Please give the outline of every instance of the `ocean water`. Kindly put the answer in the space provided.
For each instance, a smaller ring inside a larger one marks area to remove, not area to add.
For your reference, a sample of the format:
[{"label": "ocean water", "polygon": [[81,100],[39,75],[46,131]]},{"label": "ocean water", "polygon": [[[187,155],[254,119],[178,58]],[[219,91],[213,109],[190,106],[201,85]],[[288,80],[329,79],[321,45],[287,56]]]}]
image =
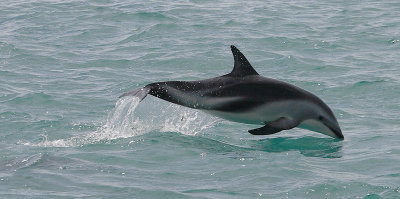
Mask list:
[{"label": "ocean water", "polygon": [[[400,198],[400,5],[398,1],[250,1],[122,1],[38,0],[24,1],[0,1],[0,198],[284,198]],[[175,105],[150,96],[139,104],[136,98],[117,99],[123,92],[157,81],[180,80],[198,80],[224,75],[232,70],[233,59],[229,46],[233,43],[245,54],[259,74],[291,83],[314,93],[325,101],[332,109],[337,117],[345,137],[344,142],[317,133],[297,128],[268,136],[252,136],[246,130],[260,126],[234,123],[208,115],[203,112]]]}]

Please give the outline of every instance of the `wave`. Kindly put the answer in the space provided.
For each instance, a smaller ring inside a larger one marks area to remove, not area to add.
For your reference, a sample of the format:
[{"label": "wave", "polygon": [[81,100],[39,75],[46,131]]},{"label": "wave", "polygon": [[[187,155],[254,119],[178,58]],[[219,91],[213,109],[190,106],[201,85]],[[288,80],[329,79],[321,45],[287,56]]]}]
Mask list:
[{"label": "wave", "polygon": [[12,171],[15,171],[22,168],[26,168],[36,164],[42,160],[43,154],[41,153],[37,154],[35,154],[30,156],[20,157],[14,159],[9,161],[3,162],[0,163],[0,176],[5,176],[10,175],[11,170]]},{"label": "wave", "polygon": [[53,96],[43,92],[39,92],[35,93],[29,93],[17,96],[9,100],[9,102],[15,105],[37,105],[55,103],[54,99],[53,101]]}]

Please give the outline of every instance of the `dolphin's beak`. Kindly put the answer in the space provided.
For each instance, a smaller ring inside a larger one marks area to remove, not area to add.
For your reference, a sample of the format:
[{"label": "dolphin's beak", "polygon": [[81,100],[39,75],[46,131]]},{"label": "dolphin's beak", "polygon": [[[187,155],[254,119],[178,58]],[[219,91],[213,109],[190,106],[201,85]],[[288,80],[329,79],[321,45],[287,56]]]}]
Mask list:
[{"label": "dolphin's beak", "polygon": [[337,130],[331,129],[335,134],[336,135],[338,139],[344,140],[344,137],[340,129]]},{"label": "dolphin's beak", "polygon": [[338,125],[334,125],[326,123],[325,122],[325,126],[326,126],[335,134],[336,138],[343,140],[344,140],[344,137],[340,128]]}]

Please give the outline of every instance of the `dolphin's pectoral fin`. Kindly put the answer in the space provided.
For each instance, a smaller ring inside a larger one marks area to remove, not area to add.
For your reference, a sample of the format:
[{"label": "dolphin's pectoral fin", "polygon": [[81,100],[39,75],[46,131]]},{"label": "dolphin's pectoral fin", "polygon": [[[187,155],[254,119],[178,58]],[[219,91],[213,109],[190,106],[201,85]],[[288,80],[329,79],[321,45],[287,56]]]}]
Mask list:
[{"label": "dolphin's pectoral fin", "polygon": [[127,96],[134,96],[139,98],[139,101],[142,101],[147,95],[150,91],[151,89],[148,87],[145,87],[141,88],[137,88],[128,92],[125,93],[118,97],[121,98]]},{"label": "dolphin's pectoral fin", "polygon": [[283,130],[281,129],[275,128],[267,124],[267,125],[264,126],[260,128],[254,129],[247,131],[251,134],[256,135],[269,135],[277,133]]},{"label": "dolphin's pectoral fin", "polygon": [[286,130],[291,129],[297,126],[298,126],[299,122],[297,122],[294,120],[290,119],[286,117],[280,117],[280,118],[274,121],[267,122],[266,124],[271,126],[272,127],[277,128],[282,130]]},{"label": "dolphin's pectoral fin", "polygon": [[296,127],[299,123],[295,121],[285,117],[282,117],[274,121],[268,122],[267,121],[266,125],[260,128],[249,130],[248,132],[254,135],[268,135],[277,133],[283,130],[287,130]]}]

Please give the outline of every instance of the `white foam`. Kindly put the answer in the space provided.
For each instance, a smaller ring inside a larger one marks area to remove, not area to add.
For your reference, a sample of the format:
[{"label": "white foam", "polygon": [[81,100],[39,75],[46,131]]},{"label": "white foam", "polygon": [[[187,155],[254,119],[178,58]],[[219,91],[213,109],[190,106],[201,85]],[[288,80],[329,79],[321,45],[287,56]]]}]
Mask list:
[{"label": "white foam", "polygon": [[154,131],[163,132],[178,132],[187,135],[195,135],[204,130],[214,126],[219,120],[200,111],[165,102],[160,100],[147,100],[152,102],[146,103],[142,102],[140,108],[138,108],[139,103],[139,99],[135,97],[124,97],[117,101],[114,109],[108,116],[106,123],[93,132],[83,135],[75,136],[67,139],[49,140],[44,135],[44,141],[37,144],[33,144],[29,142],[21,144],[27,145],[45,147],[72,147],[105,141],[109,141],[117,139],[134,137],[146,133]]}]

